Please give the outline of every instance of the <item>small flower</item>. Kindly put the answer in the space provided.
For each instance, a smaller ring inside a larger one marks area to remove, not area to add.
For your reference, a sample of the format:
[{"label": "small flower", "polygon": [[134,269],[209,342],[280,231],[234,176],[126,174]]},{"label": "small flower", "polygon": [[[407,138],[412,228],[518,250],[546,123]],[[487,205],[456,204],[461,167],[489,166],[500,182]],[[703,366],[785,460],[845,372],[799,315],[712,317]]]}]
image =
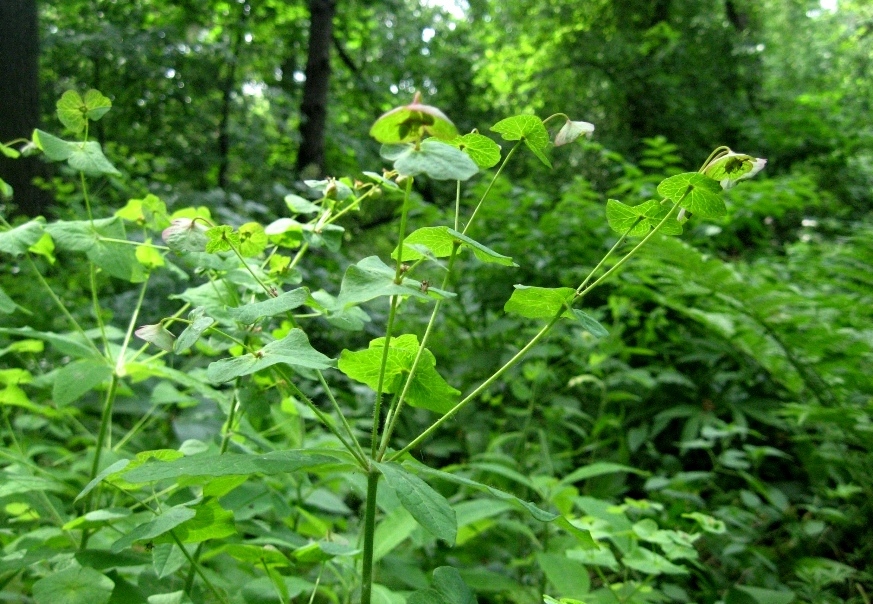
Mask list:
[{"label": "small flower", "polygon": [[554,143],[556,147],[568,144],[573,142],[581,136],[584,135],[590,136],[595,129],[594,125],[590,123],[582,121],[572,121],[568,119],[555,138]]}]

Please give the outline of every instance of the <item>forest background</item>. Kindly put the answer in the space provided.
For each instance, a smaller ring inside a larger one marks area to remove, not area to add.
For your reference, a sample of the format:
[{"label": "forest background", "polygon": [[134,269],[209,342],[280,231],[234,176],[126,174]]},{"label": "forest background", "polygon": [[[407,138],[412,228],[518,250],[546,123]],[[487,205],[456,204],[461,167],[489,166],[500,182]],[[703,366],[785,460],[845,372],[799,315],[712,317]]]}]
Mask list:
[{"label": "forest background", "polygon": [[[450,545],[396,512],[390,489],[378,505],[376,599],[386,602],[536,602],[553,597],[587,602],[870,603],[873,592],[873,231],[873,6],[861,0],[490,1],[419,3],[399,0],[221,1],[3,0],[0,11],[0,142],[22,151],[34,128],[64,135],[55,104],[66,90],[103,92],[113,108],[84,131],[115,167],[86,180],[75,167],[10,153],[0,159],[5,227],[0,234],[0,401],[3,405],[0,584],[8,601],[69,602],[351,601],[359,597],[359,532],[367,488],[362,476],[339,479],[330,466],[221,486],[193,506],[216,516],[198,527],[143,519],[133,483],[117,479],[86,502],[73,501],[99,470],[146,451],[259,453],[336,442],[299,397],[261,379],[236,383],[230,407],[171,371],[198,376],[225,348],[205,338],[158,372],[122,383],[107,430],[112,443],[101,462],[105,402],[117,381],[76,356],[71,322],[102,329],[104,343],[122,341],[134,305],[144,325],[205,302],[183,286],[186,270],[136,255],[149,274],[147,291],[127,269],[52,234],[53,245],[20,239],[38,215],[69,225],[95,215],[155,227],[146,206],[168,219],[202,207],[216,224],[272,223],[335,196],[338,179],[357,192],[364,172],[390,167],[367,132],[378,116],[420,93],[466,133],[475,129],[508,146],[488,127],[511,115],[560,113],[595,124],[593,136],[549,152],[551,170],[532,153],[507,163],[470,235],[520,264],[512,269],[462,256],[450,284],[459,301],[446,306],[428,345],[443,377],[466,393],[501,366],[536,332],[529,318],[503,312],[514,285],[573,287],[618,239],[604,216],[607,198],[651,198],[662,179],[697,168],[719,144],[767,160],[765,172],[725,193],[727,216],[689,221],[680,239],[660,237],[584,302],[605,333],[563,326],[413,453],[415,458],[518,499],[474,497],[443,475],[428,478],[457,514],[457,537]],[[334,293],[347,266],[372,253],[390,260],[404,206],[412,228],[452,222],[456,184],[421,176],[406,207],[389,183],[338,219],[332,239],[303,229],[287,283]],[[312,346],[333,358],[385,335],[387,298],[363,306],[367,314],[329,318],[328,296],[310,302]],[[337,411],[363,439],[369,435],[374,393],[336,371]],[[596,549],[528,514],[520,500],[572,519],[599,542]],[[418,408],[397,425],[397,437],[407,442],[431,423]],[[411,303],[397,319],[407,331],[426,322],[428,310]],[[143,490],[172,511],[185,503],[179,494]],[[464,183],[475,197],[486,191],[493,169]],[[303,371],[304,392],[316,399],[327,386]],[[110,534],[130,540],[109,560]],[[437,262],[425,266],[432,284],[444,279]],[[293,323],[262,323],[264,333],[289,330]],[[211,492],[189,477],[175,488]],[[251,553],[267,544],[282,556]],[[183,528],[188,538],[159,541]]]}]

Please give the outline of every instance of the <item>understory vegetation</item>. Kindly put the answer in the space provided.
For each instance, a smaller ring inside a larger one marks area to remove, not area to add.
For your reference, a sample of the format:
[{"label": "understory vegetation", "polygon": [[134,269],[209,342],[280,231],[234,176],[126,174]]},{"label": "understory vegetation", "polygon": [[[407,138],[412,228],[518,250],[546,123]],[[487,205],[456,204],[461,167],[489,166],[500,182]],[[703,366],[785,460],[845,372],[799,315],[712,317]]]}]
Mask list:
[{"label": "understory vegetation", "polygon": [[[346,99],[345,134],[359,154],[333,158],[338,173],[285,180],[279,157],[288,143],[264,144],[247,163],[242,143],[229,154],[227,187],[211,188],[210,159],[185,153],[204,131],[186,139],[154,126],[147,151],[133,149],[134,92],[79,87],[59,92],[50,122],[26,139],[0,141],[0,153],[16,162],[37,155],[56,169],[40,183],[55,199],[51,217],[17,215],[13,190],[0,179],[0,594],[4,601],[49,604],[352,603],[377,604],[637,604],[662,602],[723,604],[870,603],[873,591],[873,234],[867,125],[847,134],[825,116],[814,124],[838,151],[816,154],[797,140],[777,139],[775,109],[734,140],[758,147],[731,149],[703,136],[729,132],[724,122],[697,125],[684,142],[677,125],[635,140],[607,110],[613,90],[588,99],[612,138],[599,140],[599,124],[575,98],[557,107],[564,83],[538,93],[512,84],[546,76],[531,69],[556,62],[567,40],[535,27],[496,38],[500,25],[518,17],[496,8],[477,40],[509,53],[539,40],[537,61],[481,69],[473,82],[488,89],[459,116],[416,92],[356,123],[365,110]],[[645,54],[665,52],[680,34],[652,27]],[[782,50],[766,59],[780,66],[794,46],[771,29],[766,39]],[[247,125],[265,125],[275,108],[262,96]],[[363,45],[371,21],[343,33]],[[769,87],[771,106],[785,109],[788,99]],[[81,67],[71,55],[57,62],[59,71]],[[732,96],[731,120],[749,108]],[[51,57],[69,41],[60,34],[47,51]],[[72,18],[53,7],[52,24]]]}]

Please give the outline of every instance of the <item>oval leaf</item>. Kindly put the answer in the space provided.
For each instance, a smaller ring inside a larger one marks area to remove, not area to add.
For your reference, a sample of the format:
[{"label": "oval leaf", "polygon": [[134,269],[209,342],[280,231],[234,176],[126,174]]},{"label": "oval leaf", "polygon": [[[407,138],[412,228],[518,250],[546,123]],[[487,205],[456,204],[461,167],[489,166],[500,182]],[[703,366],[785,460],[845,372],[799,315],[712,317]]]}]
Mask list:
[{"label": "oval leaf", "polygon": [[387,484],[395,493],[403,506],[423,528],[435,536],[453,546],[457,535],[457,524],[455,512],[446,499],[421,479],[410,473],[401,466],[390,463],[374,463],[385,478]]}]

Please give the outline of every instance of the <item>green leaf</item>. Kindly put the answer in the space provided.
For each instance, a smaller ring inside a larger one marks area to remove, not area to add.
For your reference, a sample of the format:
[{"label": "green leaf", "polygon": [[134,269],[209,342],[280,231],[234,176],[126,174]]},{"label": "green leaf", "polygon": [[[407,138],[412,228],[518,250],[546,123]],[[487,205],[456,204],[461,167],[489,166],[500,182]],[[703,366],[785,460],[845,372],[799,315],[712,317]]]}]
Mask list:
[{"label": "green leaf", "polygon": [[633,208],[613,199],[608,199],[606,209],[606,214],[609,226],[613,231],[630,236],[641,236],[646,234],[652,229],[649,224],[639,212],[635,212]]},{"label": "green leaf", "polygon": [[107,577],[91,568],[81,567],[70,567],[58,572],[54,572],[34,583],[33,588],[33,596],[36,604],[105,604],[109,602],[115,583]]},{"label": "green leaf", "polygon": [[437,567],[433,572],[433,585],[437,592],[444,597],[442,601],[446,604],[478,604],[475,595],[469,587],[464,581],[457,569],[450,566]]},{"label": "green leaf", "polygon": [[93,141],[89,141],[76,146],[76,148],[67,160],[68,164],[75,170],[80,171],[89,176],[97,176],[106,174],[120,176],[121,172],[117,170],[105,156],[99,143]]},{"label": "green leaf", "polygon": [[65,141],[46,132],[36,129],[33,133],[32,137],[33,141],[37,148],[41,150],[50,161],[66,161],[75,151],[77,146],[76,143]]},{"label": "green leaf", "polygon": [[11,147],[0,142],[0,154],[8,158],[13,159],[17,159],[21,154],[19,151]]},{"label": "green leaf", "polygon": [[178,337],[173,345],[173,352],[177,354],[182,352],[193,346],[203,333],[216,322],[212,317],[206,316],[204,307],[200,306],[195,308],[189,313],[188,318],[191,322]]},{"label": "green leaf", "polygon": [[466,153],[475,162],[479,169],[487,169],[496,165],[501,160],[501,147],[490,138],[475,131],[455,138],[447,142]]},{"label": "green leaf", "polygon": [[458,132],[454,125],[444,113],[435,107],[421,104],[421,95],[417,92],[411,104],[392,109],[378,118],[371,128],[369,134],[379,142],[389,144],[411,142],[422,139],[426,136],[433,136],[440,139],[449,140],[457,136]]},{"label": "green leaf", "polygon": [[173,352],[175,336],[170,332],[161,324],[142,325],[135,330],[134,334],[139,338],[145,341],[153,344],[159,348],[168,352]]},{"label": "green leaf", "polygon": [[690,212],[704,218],[717,218],[726,215],[726,208],[721,196],[722,187],[718,182],[702,174],[694,172],[675,175],[664,180],[657,186],[658,193],[685,208]]},{"label": "green leaf", "polygon": [[648,575],[672,574],[670,575],[689,574],[686,569],[671,562],[664,557],[650,550],[639,547],[627,554],[623,556],[622,560],[625,566],[639,571]]},{"label": "green leaf", "polygon": [[571,311],[572,317],[578,321],[587,332],[596,337],[607,337],[609,333],[598,321],[583,311],[578,309],[573,308]]},{"label": "green leaf", "polygon": [[112,374],[112,370],[103,360],[91,359],[80,359],[65,366],[56,373],[53,388],[52,398],[57,406],[64,406],[78,399],[87,392],[109,379]]},{"label": "green leaf", "polygon": [[732,188],[738,181],[751,178],[763,169],[767,163],[765,159],[752,157],[731,151],[710,163],[703,171],[706,176],[720,182],[721,187],[726,190]]},{"label": "green leaf", "polygon": [[299,214],[311,214],[321,212],[321,207],[316,204],[297,195],[289,194],[284,197],[286,205],[292,213]]},{"label": "green leaf", "polygon": [[[415,249],[415,246],[425,246],[435,258],[446,257],[450,255],[456,241],[469,247],[477,258],[488,263],[495,263],[507,266],[518,266],[508,257],[500,254],[478,242],[455,230],[445,226],[425,227],[416,230],[404,239],[404,246],[403,261],[416,260],[423,257],[422,253]],[[391,256],[396,259],[398,252],[396,247]]]},{"label": "green leaf", "polygon": [[446,499],[426,483],[397,464],[383,463],[373,463],[385,477],[387,485],[394,491],[404,508],[412,515],[415,520],[429,532],[450,545],[454,545],[457,534],[457,525],[455,513]]},{"label": "green leaf", "polygon": [[463,181],[467,180],[479,171],[477,164],[465,153],[456,147],[436,139],[427,139],[416,146],[410,143],[385,145],[380,149],[380,155],[387,160],[394,162],[394,167],[400,174],[415,176],[423,173],[437,180],[454,180]]},{"label": "green leaf", "polygon": [[101,482],[109,476],[118,473],[132,463],[127,459],[121,459],[100,471],[83,489],[74,500],[75,503],[88,494],[95,487]]},{"label": "green leaf", "polygon": [[590,579],[587,570],[584,565],[561,554],[545,552],[538,552],[535,556],[540,567],[559,596],[572,597],[577,598],[587,594],[590,588]]},{"label": "green leaf", "polygon": [[571,484],[594,477],[621,472],[647,476],[648,473],[626,465],[609,462],[597,462],[580,467],[560,480],[560,484]]},{"label": "green leaf", "polygon": [[[668,206],[661,206],[656,200],[650,200],[637,206],[628,206],[614,199],[609,199],[607,203],[606,212],[608,222],[613,231],[630,236],[643,236],[660,223],[663,218],[673,209]],[[666,235],[678,235],[682,233],[682,226],[675,218],[665,222],[661,227],[659,232]]]},{"label": "green leaf", "polygon": [[4,231],[0,231],[0,252],[16,256],[22,255],[28,251],[30,247],[37,243],[42,237],[44,233],[44,219],[41,217],[29,221],[12,229]]},{"label": "green leaf", "polygon": [[171,224],[165,203],[156,196],[152,194],[148,194],[142,199],[129,199],[126,205],[122,208],[116,211],[115,215],[127,221],[135,222],[154,230],[162,230],[168,228]]},{"label": "green leaf", "polygon": [[792,591],[776,590],[747,586],[736,585],[730,589],[725,600],[725,604],[746,604],[751,601],[757,604],[789,604],[795,601],[796,596]]},{"label": "green leaf", "polygon": [[113,241],[101,240],[105,238],[123,240],[127,239],[123,221],[117,217],[88,221],[59,221],[46,225],[45,229],[52,237],[59,249],[73,251],[84,251],[92,262],[110,275],[131,282],[141,282],[145,276],[144,268],[137,259],[133,246]]},{"label": "green leaf", "polygon": [[200,221],[196,221],[190,218],[175,218],[171,223],[162,233],[162,238],[173,251],[178,252],[201,252],[205,251],[210,239],[205,234],[207,227]]},{"label": "green leaf", "polygon": [[516,284],[512,295],[504,307],[505,312],[517,314],[527,318],[553,318],[563,309],[563,316],[572,317],[570,307],[575,295],[575,289],[566,287],[556,288],[547,288],[527,286]]},{"label": "green leaf", "polygon": [[383,296],[404,295],[426,300],[431,299],[442,299],[456,295],[433,287],[427,288],[427,292],[423,291],[421,282],[403,276],[400,284],[395,283],[395,269],[389,267],[376,256],[371,256],[361,260],[357,264],[349,266],[343,278],[337,303],[344,306],[355,305]]},{"label": "green leaf", "polygon": [[[192,600],[188,596],[182,589],[171,593],[148,595],[148,604],[192,604]],[[186,561],[183,557],[182,561]]]},{"label": "green leaf", "polygon": [[135,483],[151,482],[188,476],[194,477],[203,476],[214,477],[236,475],[248,476],[258,473],[269,475],[283,473],[291,473],[327,465],[339,464],[338,457],[326,455],[312,449],[298,450],[276,451],[264,454],[243,454],[227,453],[220,455],[209,453],[199,454],[170,461],[150,461],[123,474],[123,479],[128,482]]},{"label": "green leaf", "polygon": [[[8,296],[2,288],[0,288],[0,313],[9,314],[13,313],[18,307],[14,300]],[[0,356],[2,356],[1,352]]]},{"label": "green leaf", "polygon": [[268,239],[263,226],[255,222],[250,222],[240,226],[239,231],[239,251],[242,256],[247,257],[255,257],[260,255],[265,249],[268,243]]},{"label": "green leaf", "polygon": [[311,293],[311,299],[308,303],[313,309],[324,313],[324,317],[330,324],[342,329],[352,331],[358,331],[364,328],[366,323],[371,321],[370,316],[357,306],[345,306],[338,304],[337,299],[326,291],[322,290]]},{"label": "green leaf", "polygon": [[269,343],[257,352],[235,357],[223,359],[212,363],[207,367],[206,378],[213,383],[222,383],[244,375],[248,375],[276,364],[283,363],[294,366],[320,370],[327,369],[336,365],[334,361],[316,350],[311,346],[305,333],[300,328],[294,328],[284,338]]},{"label": "green leaf", "polygon": [[[175,536],[184,543],[198,543],[211,539],[219,539],[237,534],[233,513],[221,507],[215,498],[209,498],[194,507],[195,513],[194,517],[178,525],[174,530]],[[176,543],[170,535],[164,535],[159,541],[167,543]]]},{"label": "green leaf", "polygon": [[115,553],[120,552],[138,541],[144,541],[151,540],[173,529],[196,515],[195,511],[185,504],[170,508],[150,521],[139,525],[113,543],[110,550]]},{"label": "green leaf", "polygon": [[706,532],[717,534],[722,534],[726,532],[726,526],[724,522],[713,517],[699,512],[694,512],[690,513],[682,514],[682,517],[692,519]]},{"label": "green leaf", "polygon": [[[429,350],[424,349],[408,392],[407,401],[409,405],[426,409],[443,415],[456,404],[460,392],[449,385],[435,369],[436,359]],[[366,384],[373,390],[377,390],[381,364],[386,338],[377,338],[370,342],[368,349],[356,352],[344,350],[339,359],[338,368],[350,378]],[[385,393],[396,393],[402,389],[419,348],[418,337],[413,334],[406,334],[391,339],[388,352],[383,388]]]},{"label": "green leaf", "polygon": [[153,246],[151,238],[146,238],[142,245],[135,246],[135,258],[147,272],[165,265],[164,257],[157,248]]},{"label": "green leaf", "polygon": [[301,228],[304,239],[314,248],[326,247],[329,251],[338,251],[341,246],[345,229],[335,224],[327,224],[320,226],[316,224],[304,224]]},{"label": "green leaf", "polygon": [[230,309],[230,315],[237,321],[247,325],[255,323],[258,319],[278,315],[299,307],[306,303],[309,297],[309,291],[305,288],[298,288],[264,301],[252,303],[241,307]]},{"label": "green leaf", "polygon": [[567,120],[558,133],[555,138],[554,145],[557,147],[572,143],[583,135],[591,135],[595,129],[594,125],[587,122]]},{"label": "green leaf", "polygon": [[0,198],[12,198],[14,194],[13,188],[7,182],[0,178]]},{"label": "green leaf", "polygon": [[85,115],[87,110],[82,98],[77,91],[67,90],[62,95],[56,104],[57,115],[62,124],[73,133],[78,134],[84,130],[86,123]]},{"label": "green leaf", "polygon": [[87,343],[82,336],[77,333],[71,335],[35,330],[29,327],[23,327],[21,328],[0,328],[0,333],[19,335],[29,338],[34,338],[49,342],[58,352],[78,358],[103,358],[97,349]]},{"label": "green leaf", "polygon": [[504,119],[492,126],[491,130],[500,134],[504,140],[514,141],[523,140],[528,148],[548,167],[552,167],[550,162],[543,152],[549,142],[549,135],[541,119],[532,115],[520,115]]},{"label": "green leaf", "polygon": [[204,250],[208,253],[215,253],[219,252],[230,251],[234,248],[239,248],[240,242],[240,234],[234,231],[231,226],[224,225],[220,225],[209,229],[205,232],[208,241]]},{"label": "green leaf", "polygon": [[86,117],[93,121],[97,121],[105,115],[109,111],[112,106],[111,100],[95,89],[90,89],[85,94],[83,100],[86,112]]}]

